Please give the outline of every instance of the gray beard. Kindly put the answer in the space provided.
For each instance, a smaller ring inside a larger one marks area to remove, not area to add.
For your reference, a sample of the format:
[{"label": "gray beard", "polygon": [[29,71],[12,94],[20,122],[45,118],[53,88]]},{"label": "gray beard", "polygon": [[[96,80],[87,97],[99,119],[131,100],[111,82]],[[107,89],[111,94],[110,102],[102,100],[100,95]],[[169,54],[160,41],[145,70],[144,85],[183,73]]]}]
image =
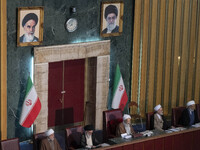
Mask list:
[{"label": "gray beard", "polygon": [[107,21],[107,26],[108,32],[111,32],[114,28],[115,30],[116,24],[116,22],[113,23],[115,24],[109,24]]},{"label": "gray beard", "polygon": [[34,38],[34,34],[29,35],[26,33],[25,32],[24,41],[25,42],[32,42]]}]

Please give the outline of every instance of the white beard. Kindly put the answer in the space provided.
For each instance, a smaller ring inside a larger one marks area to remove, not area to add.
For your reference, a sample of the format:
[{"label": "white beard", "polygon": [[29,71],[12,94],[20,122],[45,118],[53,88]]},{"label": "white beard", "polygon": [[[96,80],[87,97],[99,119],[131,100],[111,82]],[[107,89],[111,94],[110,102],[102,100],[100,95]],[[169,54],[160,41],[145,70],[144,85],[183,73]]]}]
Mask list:
[{"label": "white beard", "polygon": [[107,21],[107,30],[108,28],[107,33],[111,33],[114,28],[115,30],[116,24],[116,20],[113,24],[109,24]]},{"label": "white beard", "polygon": [[127,134],[129,134],[127,135],[133,134],[131,133],[130,124],[128,124],[123,121],[124,126]]},{"label": "white beard", "polygon": [[29,35],[26,33],[25,33],[23,42],[33,42],[34,36],[34,34]]}]

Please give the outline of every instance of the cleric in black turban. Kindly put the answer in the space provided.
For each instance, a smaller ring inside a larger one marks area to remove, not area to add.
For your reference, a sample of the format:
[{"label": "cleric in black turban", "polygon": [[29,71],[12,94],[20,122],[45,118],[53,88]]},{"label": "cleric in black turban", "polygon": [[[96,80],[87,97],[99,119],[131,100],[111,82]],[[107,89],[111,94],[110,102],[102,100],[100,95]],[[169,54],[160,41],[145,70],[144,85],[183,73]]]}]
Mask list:
[{"label": "cleric in black turban", "polygon": [[34,20],[35,21],[35,25],[37,25],[38,21],[38,16],[34,13],[31,13],[27,14],[23,19],[22,24],[23,28],[25,24],[30,20]]},{"label": "cleric in black turban", "polygon": [[90,149],[93,148],[97,148],[97,146],[99,143],[100,142],[96,139],[94,131],[94,126],[92,125],[86,125],[84,128],[84,132],[81,137],[81,146],[84,148]]},{"label": "cleric in black turban", "polygon": [[118,16],[118,10],[116,6],[114,5],[108,5],[105,9],[105,15],[104,13],[105,20],[107,18],[108,14],[113,13],[117,16],[116,17]]}]

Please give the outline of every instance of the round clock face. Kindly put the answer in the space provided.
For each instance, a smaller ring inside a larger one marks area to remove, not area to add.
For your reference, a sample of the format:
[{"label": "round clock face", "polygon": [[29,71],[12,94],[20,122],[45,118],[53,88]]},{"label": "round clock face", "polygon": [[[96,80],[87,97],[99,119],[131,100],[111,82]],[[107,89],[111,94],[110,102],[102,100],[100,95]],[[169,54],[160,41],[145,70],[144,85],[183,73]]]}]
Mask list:
[{"label": "round clock face", "polygon": [[77,19],[73,18],[70,18],[66,23],[66,27],[69,32],[72,32],[76,30],[77,28],[78,23]]}]

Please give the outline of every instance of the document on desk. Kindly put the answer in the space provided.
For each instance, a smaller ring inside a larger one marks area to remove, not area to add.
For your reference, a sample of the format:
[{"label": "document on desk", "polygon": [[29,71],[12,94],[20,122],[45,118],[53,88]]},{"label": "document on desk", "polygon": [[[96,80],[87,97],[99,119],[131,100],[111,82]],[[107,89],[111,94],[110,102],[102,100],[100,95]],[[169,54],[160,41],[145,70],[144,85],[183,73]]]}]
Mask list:
[{"label": "document on desk", "polygon": [[110,146],[111,145],[107,143],[103,143],[99,145],[102,147]]},{"label": "document on desk", "polygon": [[168,129],[173,132],[177,132],[181,130],[177,128],[172,128],[174,129]]},{"label": "document on desk", "polygon": [[167,130],[169,131],[176,132],[185,130],[187,128],[181,127],[176,127],[178,128],[174,128]]},{"label": "document on desk", "polygon": [[144,136],[152,136],[153,134],[153,132],[148,130],[147,130],[143,132],[140,132],[140,134],[142,134]]},{"label": "document on desk", "polygon": [[121,133],[121,137],[125,139],[129,139],[132,138],[132,135],[130,135],[126,133],[122,134]]},{"label": "document on desk", "polygon": [[200,123],[195,123],[197,124],[195,124],[191,126],[197,128],[200,127]]}]

